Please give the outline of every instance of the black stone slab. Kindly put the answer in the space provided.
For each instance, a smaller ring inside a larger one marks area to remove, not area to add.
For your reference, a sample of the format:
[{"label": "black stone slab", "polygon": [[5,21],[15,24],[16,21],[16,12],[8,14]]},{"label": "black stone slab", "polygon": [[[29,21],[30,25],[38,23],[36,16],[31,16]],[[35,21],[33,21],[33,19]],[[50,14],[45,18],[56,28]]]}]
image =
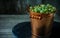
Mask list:
[{"label": "black stone slab", "polygon": [[[30,22],[21,22],[23,23],[18,23],[17,25],[13,27],[12,31],[14,35],[18,38],[31,38],[31,26]],[[53,26],[52,31],[51,37],[49,38],[55,38],[60,37],[60,23],[58,22],[54,22],[52,26]]]}]

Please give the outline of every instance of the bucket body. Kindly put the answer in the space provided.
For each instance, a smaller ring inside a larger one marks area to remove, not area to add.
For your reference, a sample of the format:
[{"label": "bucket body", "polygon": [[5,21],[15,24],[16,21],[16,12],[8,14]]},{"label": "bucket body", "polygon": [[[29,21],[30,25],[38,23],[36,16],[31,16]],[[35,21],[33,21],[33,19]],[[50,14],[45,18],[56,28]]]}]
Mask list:
[{"label": "bucket body", "polygon": [[32,34],[32,38],[48,38],[49,37],[51,33],[52,25],[54,17],[54,13],[47,14],[43,14],[37,13],[30,11],[30,18],[31,22]]}]

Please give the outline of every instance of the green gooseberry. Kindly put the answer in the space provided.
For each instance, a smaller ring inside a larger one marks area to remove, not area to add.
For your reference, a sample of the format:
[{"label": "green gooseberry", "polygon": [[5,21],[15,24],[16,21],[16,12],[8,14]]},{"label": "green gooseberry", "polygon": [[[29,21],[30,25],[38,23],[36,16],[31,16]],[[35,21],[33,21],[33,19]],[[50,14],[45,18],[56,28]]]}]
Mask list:
[{"label": "green gooseberry", "polygon": [[51,8],[47,9],[50,11],[51,11]]},{"label": "green gooseberry", "polygon": [[32,7],[33,6],[30,6],[30,10]]},{"label": "green gooseberry", "polygon": [[40,10],[40,13],[44,13],[44,11],[42,10]]},{"label": "green gooseberry", "polygon": [[43,4],[39,6],[43,7],[46,5]]},{"label": "green gooseberry", "polygon": [[43,13],[49,13],[57,10],[56,9],[56,8],[49,4],[46,5],[42,4],[43,5],[39,5],[32,7],[29,8],[34,12]]},{"label": "green gooseberry", "polygon": [[57,9],[54,7],[51,8],[55,11]]},{"label": "green gooseberry", "polygon": [[34,12],[34,10],[30,10],[33,12]]},{"label": "green gooseberry", "polygon": [[34,12],[37,12],[37,8],[34,8]]},{"label": "green gooseberry", "polygon": [[48,11],[48,8],[45,7],[43,10],[44,10],[44,12]]},{"label": "green gooseberry", "polygon": [[51,12],[55,11],[53,10],[52,8]]},{"label": "green gooseberry", "polygon": [[44,14],[48,14],[50,12],[47,11],[45,12],[44,13]]},{"label": "green gooseberry", "polygon": [[32,7],[29,8],[32,9]]},{"label": "green gooseberry", "polygon": [[52,7],[53,6],[49,4],[45,5],[48,7]]}]

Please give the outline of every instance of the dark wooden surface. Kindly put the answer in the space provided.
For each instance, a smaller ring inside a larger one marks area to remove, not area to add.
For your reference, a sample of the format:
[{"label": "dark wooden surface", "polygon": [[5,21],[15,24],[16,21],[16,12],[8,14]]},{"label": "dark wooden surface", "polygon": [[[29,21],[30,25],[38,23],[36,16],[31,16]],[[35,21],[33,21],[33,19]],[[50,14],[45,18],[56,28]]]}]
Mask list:
[{"label": "dark wooden surface", "polygon": [[16,38],[12,32],[12,28],[17,24],[23,22],[29,21],[29,15],[0,15],[0,38]]}]

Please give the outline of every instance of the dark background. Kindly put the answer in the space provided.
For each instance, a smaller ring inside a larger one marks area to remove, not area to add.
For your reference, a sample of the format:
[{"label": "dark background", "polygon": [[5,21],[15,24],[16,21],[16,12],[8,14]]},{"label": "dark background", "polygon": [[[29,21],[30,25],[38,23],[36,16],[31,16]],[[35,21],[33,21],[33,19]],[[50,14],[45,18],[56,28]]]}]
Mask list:
[{"label": "dark background", "polygon": [[47,3],[51,4],[57,8],[58,15],[60,15],[59,10],[60,12],[60,7],[59,3],[60,5],[60,0],[0,0],[0,14],[27,14],[26,9],[28,5],[34,5],[44,3],[44,4]]},{"label": "dark background", "polygon": [[0,14],[13,14],[17,13],[16,10],[16,8],[17,0],[0,0]]}]

